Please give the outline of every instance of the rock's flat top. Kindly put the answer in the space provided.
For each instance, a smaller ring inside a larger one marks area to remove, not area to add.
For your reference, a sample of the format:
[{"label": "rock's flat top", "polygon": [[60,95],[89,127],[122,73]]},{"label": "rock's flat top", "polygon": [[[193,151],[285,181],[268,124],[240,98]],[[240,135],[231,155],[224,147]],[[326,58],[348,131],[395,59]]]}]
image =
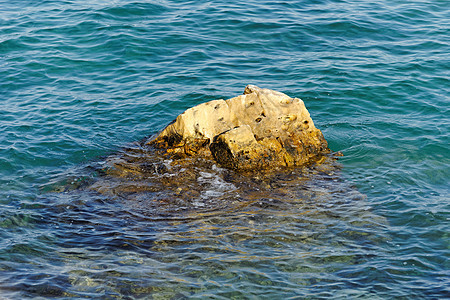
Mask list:
[{"label": "rock's flat top", "polygon": [[194,155],[211,156],[220,164],[226,167],[239,170],[284,166],[303,165],[328,152],[327,144],[320,130],[316,128],[302,100],[298,98],[292,98],[280,92],[249,85],[245,88],[244,94],[227,100],[214,100],[198,105],[187,110],[176,118],[174,122],[166,127],[157,137],[148,143],[163,150],[166,154],[181,157]]}]

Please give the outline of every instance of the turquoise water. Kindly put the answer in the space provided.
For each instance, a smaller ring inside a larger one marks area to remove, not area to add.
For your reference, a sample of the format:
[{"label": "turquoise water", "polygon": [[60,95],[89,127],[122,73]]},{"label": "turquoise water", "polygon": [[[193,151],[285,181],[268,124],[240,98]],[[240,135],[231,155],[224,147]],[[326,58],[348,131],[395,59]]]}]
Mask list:
[{"label": "turquoise water", "polygon": [[[173,299],[188,298],[237,299],[317,298],[358,299],[438,299],[450,296],[449,248],[450,114],[450,12],[447,1],[332,1],[265,1],[229,2],[116,0],[14,1],[0,0],[0,298],[12,299],[35,298]],[[248,83],[272,89],[303,99],[317,127],[322,130],[332,150],[344,153],[337,166],[327,170],[314,166],[265,179],[244,177],[205,162],[195,163],[189,173],[181,168],[170,170],[164,184],[154,187],[148,178],[109,178],[100,172],[110,157],[144,153],[138,142],[159,131],[184,110],[202,102],[241,94]],[[133,185],[139,186],[131,192],[126,189]]]}]

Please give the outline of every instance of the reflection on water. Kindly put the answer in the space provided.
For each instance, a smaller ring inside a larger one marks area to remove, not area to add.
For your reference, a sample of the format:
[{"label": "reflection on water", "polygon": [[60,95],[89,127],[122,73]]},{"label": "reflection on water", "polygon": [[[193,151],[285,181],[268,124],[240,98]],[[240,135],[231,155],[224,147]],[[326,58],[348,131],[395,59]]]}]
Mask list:
[{"label": "reflection on water", "polygon": [[[384,219],[373,214],[365,202],[365,197],[340,177],[339,165],[334,158],[324,158],[322,162],[305,168],[277,170],[264,174],[239,174],[219,167],[210,161],[198,159],[171,161],[154,155],[152,151],[136,144],[115,155],[91,164],[83,170],[76,170],[78,177],[63,176],[62,180],[45,187],[38,208],[44,219],[34,221],[34,226],[53,226],[53,235],[47,232],[37,239],[44,239],[41,249],[35,239],[15,245],[10,254],[35,266],[24,275],[15,270],[7,285],[11,295],[19,291],[29,296],[126,297],[150,297],[154,299],[177,299],[185,297],[208,297],[239,298],[257,295],[271,298],[281,296],[330,296],[329,291],[339,287],[344,296],[373,296],[382,285],[369,288],[372,278],[385,275],[369,263],[372,256],[382,253],[379,243],[388,239],[384,232]],[[45,272],[40,271],[45,264]]]}]

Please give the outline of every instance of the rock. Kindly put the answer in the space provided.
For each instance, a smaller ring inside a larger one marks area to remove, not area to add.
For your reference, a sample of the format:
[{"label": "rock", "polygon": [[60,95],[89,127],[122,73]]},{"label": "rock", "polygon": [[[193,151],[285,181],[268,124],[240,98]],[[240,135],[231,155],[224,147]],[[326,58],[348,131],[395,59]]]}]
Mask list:
[{"label": "rock", "polygon": [[320,130],[316,128],[302,100],[297,98],[292,98],[280,92],[249,85],[245,88],[244,94],[227,100],[215,100],[190,108],[180,115],[155,138],[147,143],[174,157],[183,157],[197,155],[210,156],[221,165],[236,170],[245,170],[260,169],[284,166],[300,166],[319,159],[322,155],[330,152],[326,142]]},{"label": "rock", "polygon": [[175,121],[167,126],[159,135],[156,139],[149,143],[159,148],[164,149],[171,154],[178,154],[178,156],[188,155],[192,155],[204,149],[210,144],[214,136],[227,130],[231,129],[239,124],[234,114],[224,100],[214,100],[196,106],[189,109],[177,117]]}]

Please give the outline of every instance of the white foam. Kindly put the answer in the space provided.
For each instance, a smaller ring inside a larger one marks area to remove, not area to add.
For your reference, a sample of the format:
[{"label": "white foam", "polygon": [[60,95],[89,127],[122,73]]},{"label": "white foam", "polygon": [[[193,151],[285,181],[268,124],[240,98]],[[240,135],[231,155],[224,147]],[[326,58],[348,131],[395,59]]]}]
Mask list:
[{"label": "white foam", "polygon": [[234,184],[227,182],[221,177],[217,173],[201,172],[200,171],[200,175],[197,180],[205,189],[201,193],[200,197],[205,200],[213,198],[217,198],[222,196],[226,193],[236,190],[236,186]]}]

